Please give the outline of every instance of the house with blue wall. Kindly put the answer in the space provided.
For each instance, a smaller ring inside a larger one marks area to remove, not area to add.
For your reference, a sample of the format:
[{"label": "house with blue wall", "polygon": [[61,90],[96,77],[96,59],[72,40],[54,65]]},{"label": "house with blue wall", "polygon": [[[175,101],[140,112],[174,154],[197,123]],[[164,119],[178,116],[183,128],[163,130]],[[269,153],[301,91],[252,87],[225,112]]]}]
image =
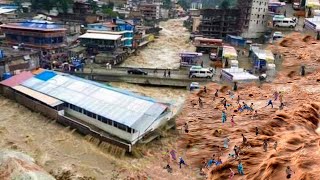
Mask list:
[{"label": "house with blue wall", "polygon": [[112,34],[121,35],[121,41],[124,47],[131,48],[132,48],[133,44],[134,26],[134,25],[124,20],[120,19],[114,19],[110,22],[108,22],[89,24],[87,26],[87,30],[91,32],[98,31],[104,31],[104,33],[109,34],[107,33]]}]

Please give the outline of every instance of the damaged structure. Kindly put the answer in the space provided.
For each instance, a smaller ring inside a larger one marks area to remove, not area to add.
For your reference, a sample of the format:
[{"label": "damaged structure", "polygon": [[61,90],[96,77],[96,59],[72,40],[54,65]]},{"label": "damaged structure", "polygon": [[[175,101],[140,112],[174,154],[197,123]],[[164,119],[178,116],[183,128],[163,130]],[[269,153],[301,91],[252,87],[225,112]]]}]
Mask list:
[{"label": "damaged structure", "polygon": [[151,133],[166,123],[171,119],[172,113],[170,105],[161,103],[151,98],[145,97],[123,90],[80,78],[70,75],[47,70],[43,70],[33,74],[28,70],[1,82],[1,93],[6,97],[15,100],[19,103],[35,111],[37,111],[62,124],[78,130],[81,133],[85,135],[91,135],[103,141],[117,146],[131,153],[133,144],[134,145],[145,136]]}]

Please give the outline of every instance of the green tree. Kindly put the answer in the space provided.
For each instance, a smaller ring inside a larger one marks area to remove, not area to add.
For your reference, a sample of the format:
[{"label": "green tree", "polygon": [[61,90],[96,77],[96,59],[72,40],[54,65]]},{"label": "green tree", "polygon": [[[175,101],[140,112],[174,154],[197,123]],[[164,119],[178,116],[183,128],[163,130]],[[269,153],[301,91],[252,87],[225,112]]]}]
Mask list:
[{"label": "green tree", "polygon": [[179,0],[178,3],[184,10],[186,10],[190,8],[191,2],[190,0]]},{"label": "green tree", "polygon": [[97,2],[93,0],[89,0],[86,2],[88,2],[94,14],[99,10],[99,8]]},{"label": "green tree", "polygon": [[108,8],[113,9],[114,7],[114,3],[113,2],[109,2],[107,6]]},{"label": "green tree", "polygon": [[102,13],[103,13],[109,17],[116,18],[118,15],[118,13],[113,11],[113,9],[106,7],[103,6],[102,9]]},{"label": "green tree", "polygon": [[224,0],[220,5],[221,8],[224,9],[229,9],[231,5],[229,0]]},{"label": "green tree", "polygon": [[164,0],[163,3],[163,7],[166,9],[171,9],[172,5],[171,0]]},{"label": "green tree", "polygon": [[59,8],[61,8],[64,13],[67,13],[70,6],[72,5],[73,1],[71,0],[56,0],[56,3]]}]

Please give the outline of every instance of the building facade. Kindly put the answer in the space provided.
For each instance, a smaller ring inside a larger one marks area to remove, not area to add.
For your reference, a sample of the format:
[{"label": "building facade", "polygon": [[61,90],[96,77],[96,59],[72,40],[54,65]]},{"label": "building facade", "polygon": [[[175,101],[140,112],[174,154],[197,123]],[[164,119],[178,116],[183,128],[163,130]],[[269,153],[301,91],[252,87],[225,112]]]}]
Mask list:
[{"label": "building facade", "polygon": [[200,24],[198,28],[199,29],[199,33],[203,35],[204,37],[215,38],[225,38],[228,34],[231,35],[238,35],[241,33],[239,23],[240,19],[240,13],[239,9],[202,9],[200,14],[202,15],[202,19]]},{"label": "building facade", "polygon": [[156,4],[150,4],[144,3],[146,4],[140,4],[140,7],[139,8],[142,15],[145,20],[159,20],[160,18],[160,5]]},{"label": "building facade", "polygon": [[238,2],[238,6],[241,11],[241,18],[240,18],[242,29],[242,37],[247,38],[258,38],[262,36],[265,32],[267,27],[268,19],[268,6],[269,0],[239,0]]},{"label": "building facade", "polygon": [[5,35],[5,44],[10,45],[18,46],[20,47],[40,50],[41,54],[44,56],[53,56],[58,54],[64,52],[64,48],[66,47],[66,29],[61,25],[46,21],[41,21],[31,20],[33,21],[28,21],[17,23],[11,23],[5,24],[0,26]]},{"label": "building facade", "polygon": [[121,40],[123,47],[131,48],[134,46],[133,45],[134,25],[129,23],[128,22],[121,19],[113,19],[112,22],[98,23],[92,24],[88,24],[87,26],[87,30],[94,31],[99,31],[104,33],[105,34],[114,34],[121,35]]}]

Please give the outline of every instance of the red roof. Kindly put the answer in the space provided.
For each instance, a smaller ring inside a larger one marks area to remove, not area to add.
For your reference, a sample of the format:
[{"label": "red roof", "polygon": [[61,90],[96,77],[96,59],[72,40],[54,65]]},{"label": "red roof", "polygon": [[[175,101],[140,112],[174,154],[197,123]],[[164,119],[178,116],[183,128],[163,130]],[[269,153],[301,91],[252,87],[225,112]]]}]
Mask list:
[{"label": "red roof", "polygon": [[25,71],[21,73],[12,77],[10,77],[10,78],[0,82],[0,84],[10,87],[12,87],[16,86],[30,78],[34,76],[31,72],[27,71]]}]

